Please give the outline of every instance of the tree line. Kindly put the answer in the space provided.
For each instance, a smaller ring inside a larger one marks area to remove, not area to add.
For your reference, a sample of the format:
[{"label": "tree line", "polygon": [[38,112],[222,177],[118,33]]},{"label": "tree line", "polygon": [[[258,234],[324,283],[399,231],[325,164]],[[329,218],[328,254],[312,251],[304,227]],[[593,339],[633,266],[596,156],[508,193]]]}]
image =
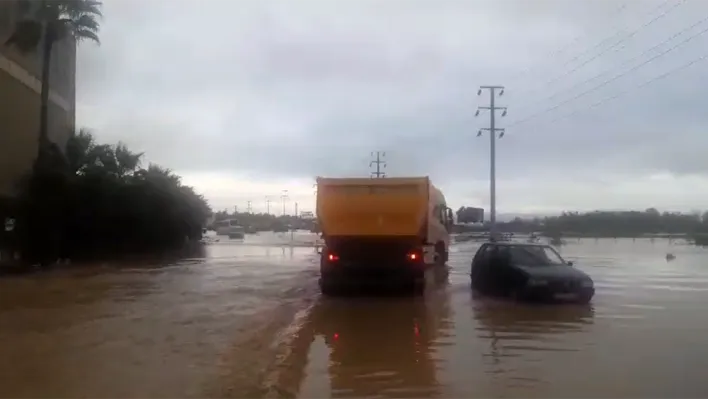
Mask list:
[{"label": "tree line", "polygon": [[207,227],[215,230],[215,223],[219,221],[230,219],[235,219],[249,232],[267,231],[282,232],[289,231],[290,229],[301,230],[309,230],[317,233],[317,225],[314,219],[301,217],[294,215],[276,215],[268,213],[234,212],[230,213],[226,210],[214,212],[214,222]]},{"label": "tree line", "polygon": [[[581,213],[577,212],[563,212],[559,215],[549,217],[526,219],[517,218],[507,222],[498,222],[497,226],[500,231],[506,232],[529,233],[535,232],[550,236],[624,237],[638,237],[643,235],[660,234],[683,234],[697,236],[708,233],[708,212],[702,213],[661,212],[655,208],[650,208],[643,211],[597,211]],[[467,226],[466,231],[481,231],[487,229],[488,225],[481,225]]]}]

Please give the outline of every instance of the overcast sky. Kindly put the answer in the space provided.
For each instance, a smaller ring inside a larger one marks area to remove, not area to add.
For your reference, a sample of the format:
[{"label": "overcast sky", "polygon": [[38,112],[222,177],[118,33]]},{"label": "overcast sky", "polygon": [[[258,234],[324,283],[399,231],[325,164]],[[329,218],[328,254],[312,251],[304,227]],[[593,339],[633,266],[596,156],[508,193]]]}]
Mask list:
[{"label": "overcast sky", "polygon": [[453,205],[489,206],[489,136],[476,137],[479,128],[489,126],[489,113],[474,117],[477,106],[488,104],[488,93],[477,96],[478,85],[506,85],[506,91],[496,102],[509,108],[507,117],[498,119],[498,127],[509,127],[497,144],[499,212],[549,212],[576,210],[659,207],[666,210],[708,209],[708,90],[708,58],[708,34],[695,36],[708,28],[708,1],[543,1],[339,0],[335,1],[201,0],[105,0],[100,47],[87,43],[79,48],[77,123],[93,129],[102,142],[124,142],[137,151],[145,151],[148,160],[175,170],[208,199],[215,209],[245,207],[249,199],[255,212],[264,210],[267,195],[274,201],[271,210],[281,212],[280,191],[289,190],[288,213],[296,200],[303,211],[314,207],[314,176],[368,176],[371,151],[386,151],[388,176],[430,175]]}]

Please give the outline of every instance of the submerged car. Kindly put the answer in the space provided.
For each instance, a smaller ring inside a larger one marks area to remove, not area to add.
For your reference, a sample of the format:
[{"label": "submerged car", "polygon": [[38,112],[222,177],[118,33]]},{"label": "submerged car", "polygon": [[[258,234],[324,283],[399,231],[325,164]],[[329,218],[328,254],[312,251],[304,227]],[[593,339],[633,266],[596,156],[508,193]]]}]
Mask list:
[{"label": "submerged car", "polygon": [[471,264],[471,283],[474,290],[486,295],[505,296],[521,300],[550,300],[586,303],[591,300],[595,292],[593,280],[585,273],[573,267],[572,262],[565,261],[553,247],[543,244],[504,242],[490,242],[482,245],[476,253]]}]

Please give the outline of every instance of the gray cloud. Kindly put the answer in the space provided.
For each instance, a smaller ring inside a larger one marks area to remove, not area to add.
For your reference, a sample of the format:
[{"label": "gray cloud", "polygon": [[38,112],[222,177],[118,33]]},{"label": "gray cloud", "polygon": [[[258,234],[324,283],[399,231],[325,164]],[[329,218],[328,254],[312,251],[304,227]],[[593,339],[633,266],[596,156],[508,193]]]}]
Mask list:
[{"label": "gray cloud", "polygon": [[[485,105],[487,97],[476,97],[479,84],[505,84],[508,92],[498,100],[510,110],[499,126],[511,126],[499,144],[499,175],[510,182],[556,179],[559,185],[565,179],[603,185],[598,175],[623,175],[630,179],[661,172],[679,175],[705,175],[708,170],[705,100],[704,62],[637,90],[637,85],[705,54],[707,34],[604,87],[544,113],[548,109],[599,84],[708,27],[708,22],[633,62],[628,61],[707,15],[708,2],[688,1],[581,68],[576,67],[607,48],[621,36],[592,48],[615,31],[626,35],[672,7],[663,1],[628,2],[623,12],[619,1],[375,1],[167,1],[107,0],[101,47],[86,45],[79,50],[79,121],[95,129],[104,141],[122,141],[147,154],[148,158],[183,173],[238,172],[254,179],[305,178],[317,175],[352,175],[368,173],[369,151],[387,149],[390,175],[430,174],[451,187],[467,181],[483,182],[488,175],[488,138],[476,138],[478,128],[487,126],[488,116],[473,117],[477,105]],[[455,197],[484,200],[485,182],[480,193],[453,189]],[[626,91],[625,95],[591,109],[589,105]],[[569,91],[576,84],[607,70],[607,74]],[[541,115],[517,126],[513,124],[537,113]]]}]

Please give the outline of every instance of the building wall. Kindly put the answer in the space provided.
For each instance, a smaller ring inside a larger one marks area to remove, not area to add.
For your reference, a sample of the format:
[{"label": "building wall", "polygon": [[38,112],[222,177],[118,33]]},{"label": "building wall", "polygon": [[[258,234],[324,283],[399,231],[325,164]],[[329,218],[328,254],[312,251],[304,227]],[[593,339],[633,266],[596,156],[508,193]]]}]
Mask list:
[{"label": "building wall", "polygon": [[[17,20],[15,0],[0,0],[0,195],[10,195],[16,193],[16,182],[29,172],[37,153],[39,122],[41,81],[41,58],[39,52],[24,54],[5,44]],[[53,49],[50,76],[49,138],[63,149],[75,126],[75,75],[76,45],[73,39],[57,43]]]}]

